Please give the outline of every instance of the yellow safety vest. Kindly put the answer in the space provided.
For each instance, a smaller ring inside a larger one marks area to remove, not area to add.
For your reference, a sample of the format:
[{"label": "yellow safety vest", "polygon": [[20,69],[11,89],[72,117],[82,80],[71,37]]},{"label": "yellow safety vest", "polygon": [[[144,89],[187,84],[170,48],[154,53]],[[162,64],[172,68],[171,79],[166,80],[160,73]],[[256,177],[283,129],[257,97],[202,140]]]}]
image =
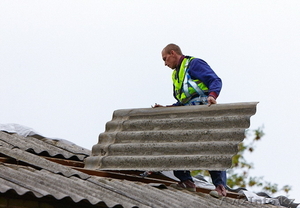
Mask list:
[{"label": "yellow safety vest", "polygon": [[191,78],[188,72],[189,63],[195,57],[190,57],[188,58],[184,58],[180,66],[179,71],[178,70],[174,70],[172,76],[173,83],[174,87],[174,94],[177,99],[182,103],[184,104],[186,103],[195,95],[203,96],[208,90],[207,86],[200,80]]}]

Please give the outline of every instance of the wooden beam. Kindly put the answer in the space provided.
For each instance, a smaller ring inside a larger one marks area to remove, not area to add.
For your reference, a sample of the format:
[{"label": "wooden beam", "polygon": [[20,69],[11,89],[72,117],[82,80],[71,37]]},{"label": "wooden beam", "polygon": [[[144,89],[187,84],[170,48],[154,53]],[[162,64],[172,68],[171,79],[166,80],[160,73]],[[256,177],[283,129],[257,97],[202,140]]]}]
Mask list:
[{"label": "wooden beam", "polygon": [[12,159],[7,157],[0,157],[0,162],[6,163],[10,163],[14,161],[16,161]]},{"label": "wooden beam", "polygon": [[157,179],[155,178],[143,177],[136,175],[125,174],[120,172],[118,173],[111,171],[106,171],[94,170],[83,168],[73,167],[73,169],[83,172],[90,175],[102,177],[106,177],[111,178],[124,180],[135,181],[146,183],[164,183],[165,185],[169,185],[175,182],[168,180]]},{"label": "wooden beam", "polygon": [[82,161],[78,161],[66,159],[55,158],[51,157],[41,156],[44,158],[50,161],[58,163],[66,166],[77,167],[84,167],[84,163]]}]

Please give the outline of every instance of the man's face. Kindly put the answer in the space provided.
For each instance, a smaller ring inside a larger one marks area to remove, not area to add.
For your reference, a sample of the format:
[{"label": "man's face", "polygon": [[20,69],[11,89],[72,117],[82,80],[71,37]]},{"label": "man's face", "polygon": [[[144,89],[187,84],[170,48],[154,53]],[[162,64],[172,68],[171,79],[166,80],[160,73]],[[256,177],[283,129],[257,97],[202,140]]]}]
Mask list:
[{"label": "man's face", "polygon": [[162,58],[165,64],[165,66],[167,66],[172,69],[175,69],[177,65],[177,61],[175,52],[172,50],[169,54],[164,51],[166,50],[163,50],[162,53]]}]

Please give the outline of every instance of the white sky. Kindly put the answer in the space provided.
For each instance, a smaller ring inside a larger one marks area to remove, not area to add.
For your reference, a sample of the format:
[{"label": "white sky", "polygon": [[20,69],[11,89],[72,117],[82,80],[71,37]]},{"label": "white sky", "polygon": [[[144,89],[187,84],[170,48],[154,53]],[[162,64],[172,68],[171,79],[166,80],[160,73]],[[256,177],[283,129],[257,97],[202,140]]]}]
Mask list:
[{"label": "white sky", "polygon": [[293,186],[290,198],[296,198],[296,202],[300,202],[299,157],[298,153],[300,113],[300,100],[297,96],[297,91],[300,87],[299,76],[300,56],[300,0],[251,0],[246,1],[234,0],[220,1],[188,0],[184,1],[174,0],[136,0],[94,1],[64,0],[35,0],[21,1],[0,0],[0,83],[1,91],[0,114],[0,124],[15,123],[33,128],[44,136],[62,138],[89,149],[98,142],[98,135],[105,131],[105,124],[110,121],[114,110],[128,108],[147,108],[155,103],[170,104],[174,102],[172,95],[171,70],[164,66],[160,53],[163,47],[169,43],[175,43],[181,46],[183,53],[205,59],[223,80],[223,88],[218,103],[246,102],[259,101],[257,112],[251,119],[250,129],[256,129],[264,125],[265,135],[253,154],[247,156],[255,165],[255,170],[251,172],[252,176],[264,176],[265,180],[278,183],[280,187],[286,184]]}]

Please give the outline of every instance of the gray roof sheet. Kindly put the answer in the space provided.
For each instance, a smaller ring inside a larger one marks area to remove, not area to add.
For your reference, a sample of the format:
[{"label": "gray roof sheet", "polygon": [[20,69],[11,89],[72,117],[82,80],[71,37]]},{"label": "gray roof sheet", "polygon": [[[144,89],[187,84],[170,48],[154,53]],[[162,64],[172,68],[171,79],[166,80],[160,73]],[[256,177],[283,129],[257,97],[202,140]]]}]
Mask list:
[{"label": "gray roof sheet", "polygon": [[11,158],[13,158],[19,161],[21,161],[32,166],[38,167],[56,174],[61,174],[65,176],[66,177],[77,176],[83,179],[85,179],[89,177],[89,175],[83,173],[72,169],[63,165],[53,162],[50,161],[42,157],[39,157],[35,155],[17,148],[13,148],[1,147],[0,145],[0,153]]},{"label": "gray roof sheet", "polygon": [[[53,173],[46,170],[39,170],[29,167],[7,164],[1,164],[0,173],[0,192],[4,193],[10,190],[14,190],[17,194],[22,195],[28,193],[32,193],[38,198],[47,196],[51,196],[58,200],[66,198],[69,198],[75,202],[79,202],[86,199],[90,204],[95,205],[101,203],[105,203],[109,207],[113,207],[119,205],[126,208],[138,207],[143,208],[158,207],[156,208],[171,207],[177,208],[188,207],[220,207],[222,200],[213,198],[207,194],[200,194],[176,190],[172,188],[166,189],[159,189],[146,184],[122,180],[101,178],[92,176],[84,180],[74,176],[68,178],[62,175]],[[234,199],[227,199],[226,207],[242,207]],[[248,202],[242,201],[244,207],[256,207]],[[262,205],[258,207],[273,207],[270,205]]]},{"label": "gray roof sheet", "polygon": [[[229,198],[222,200],[211,197],[207,194],[199,193],[193,193],[185,191],[180,191],[172,188],[164,189],[159,189],[145,183],[94,176],[82,173],[71,168],[49,161],[33,152],[29,151],[31,145],[26,145],[26,148],[22,147],[25,141],[35,145],[34,141],[28,142],[33,138],[27,138],[0,132],[0,156],[13,159],[23,163],[24,164],[15,164],[0,162],[0,193],[4,193],[13,191],[19,195],[23,195],[29,193],[38,198],[47,197],[51,197],[57,200],[68,198],[77,203],[83,200],[88,201],[91,205],[104,204],[109,207],[121,206],[125,208],[139,207],[144,208],[157,207],[161,208],[168,207],[180,208],[185,207],[220,207],[224,202],[226,207],[274,207],[271,205],[256,205],[245,201],[239,202]],[[13,139],[21,141],[18,145],[12,145],[6,140]],[[44,147],[44,152],[49,152],[48,145],[44,145],[40,142],[38,147]],[[59,155],[65,155],[61,151]]]},{"label": "gray roof sheet", "polygon": [[168,170],[197,170],[201,169],[214,170],[224,170],[230,168],[232,163],[232,157],[237,153],[238,145],[244,138],[244,132],[250,125],[250,117],[255,114],[257,102],[249,103],[217,104],[209,107],[205,105],[199,106],[166,107],[154,108],[128,109],[114,111],[113,119],[106,124],[106,131],[99,136],[98,144],[94,145],[92,149],[92,155],[85,160],[85,168],[103,170],[151,170],[155,171]]},{"label": "gray roof sheet", "polygon": [[28,137],[24,137],[17,134],[13,134],[0,131],[0,145],[13,148],[18,148],[25,151],[29,152],[33,152],[37,154],[41,154],[45,155],[61,157],[67,159],[73,158],[81,161],[85,158],[90,155],[91,151],[73,144],[70,144],[60,140],[51,139],[43,137],[39,135],[32,136]]}]

